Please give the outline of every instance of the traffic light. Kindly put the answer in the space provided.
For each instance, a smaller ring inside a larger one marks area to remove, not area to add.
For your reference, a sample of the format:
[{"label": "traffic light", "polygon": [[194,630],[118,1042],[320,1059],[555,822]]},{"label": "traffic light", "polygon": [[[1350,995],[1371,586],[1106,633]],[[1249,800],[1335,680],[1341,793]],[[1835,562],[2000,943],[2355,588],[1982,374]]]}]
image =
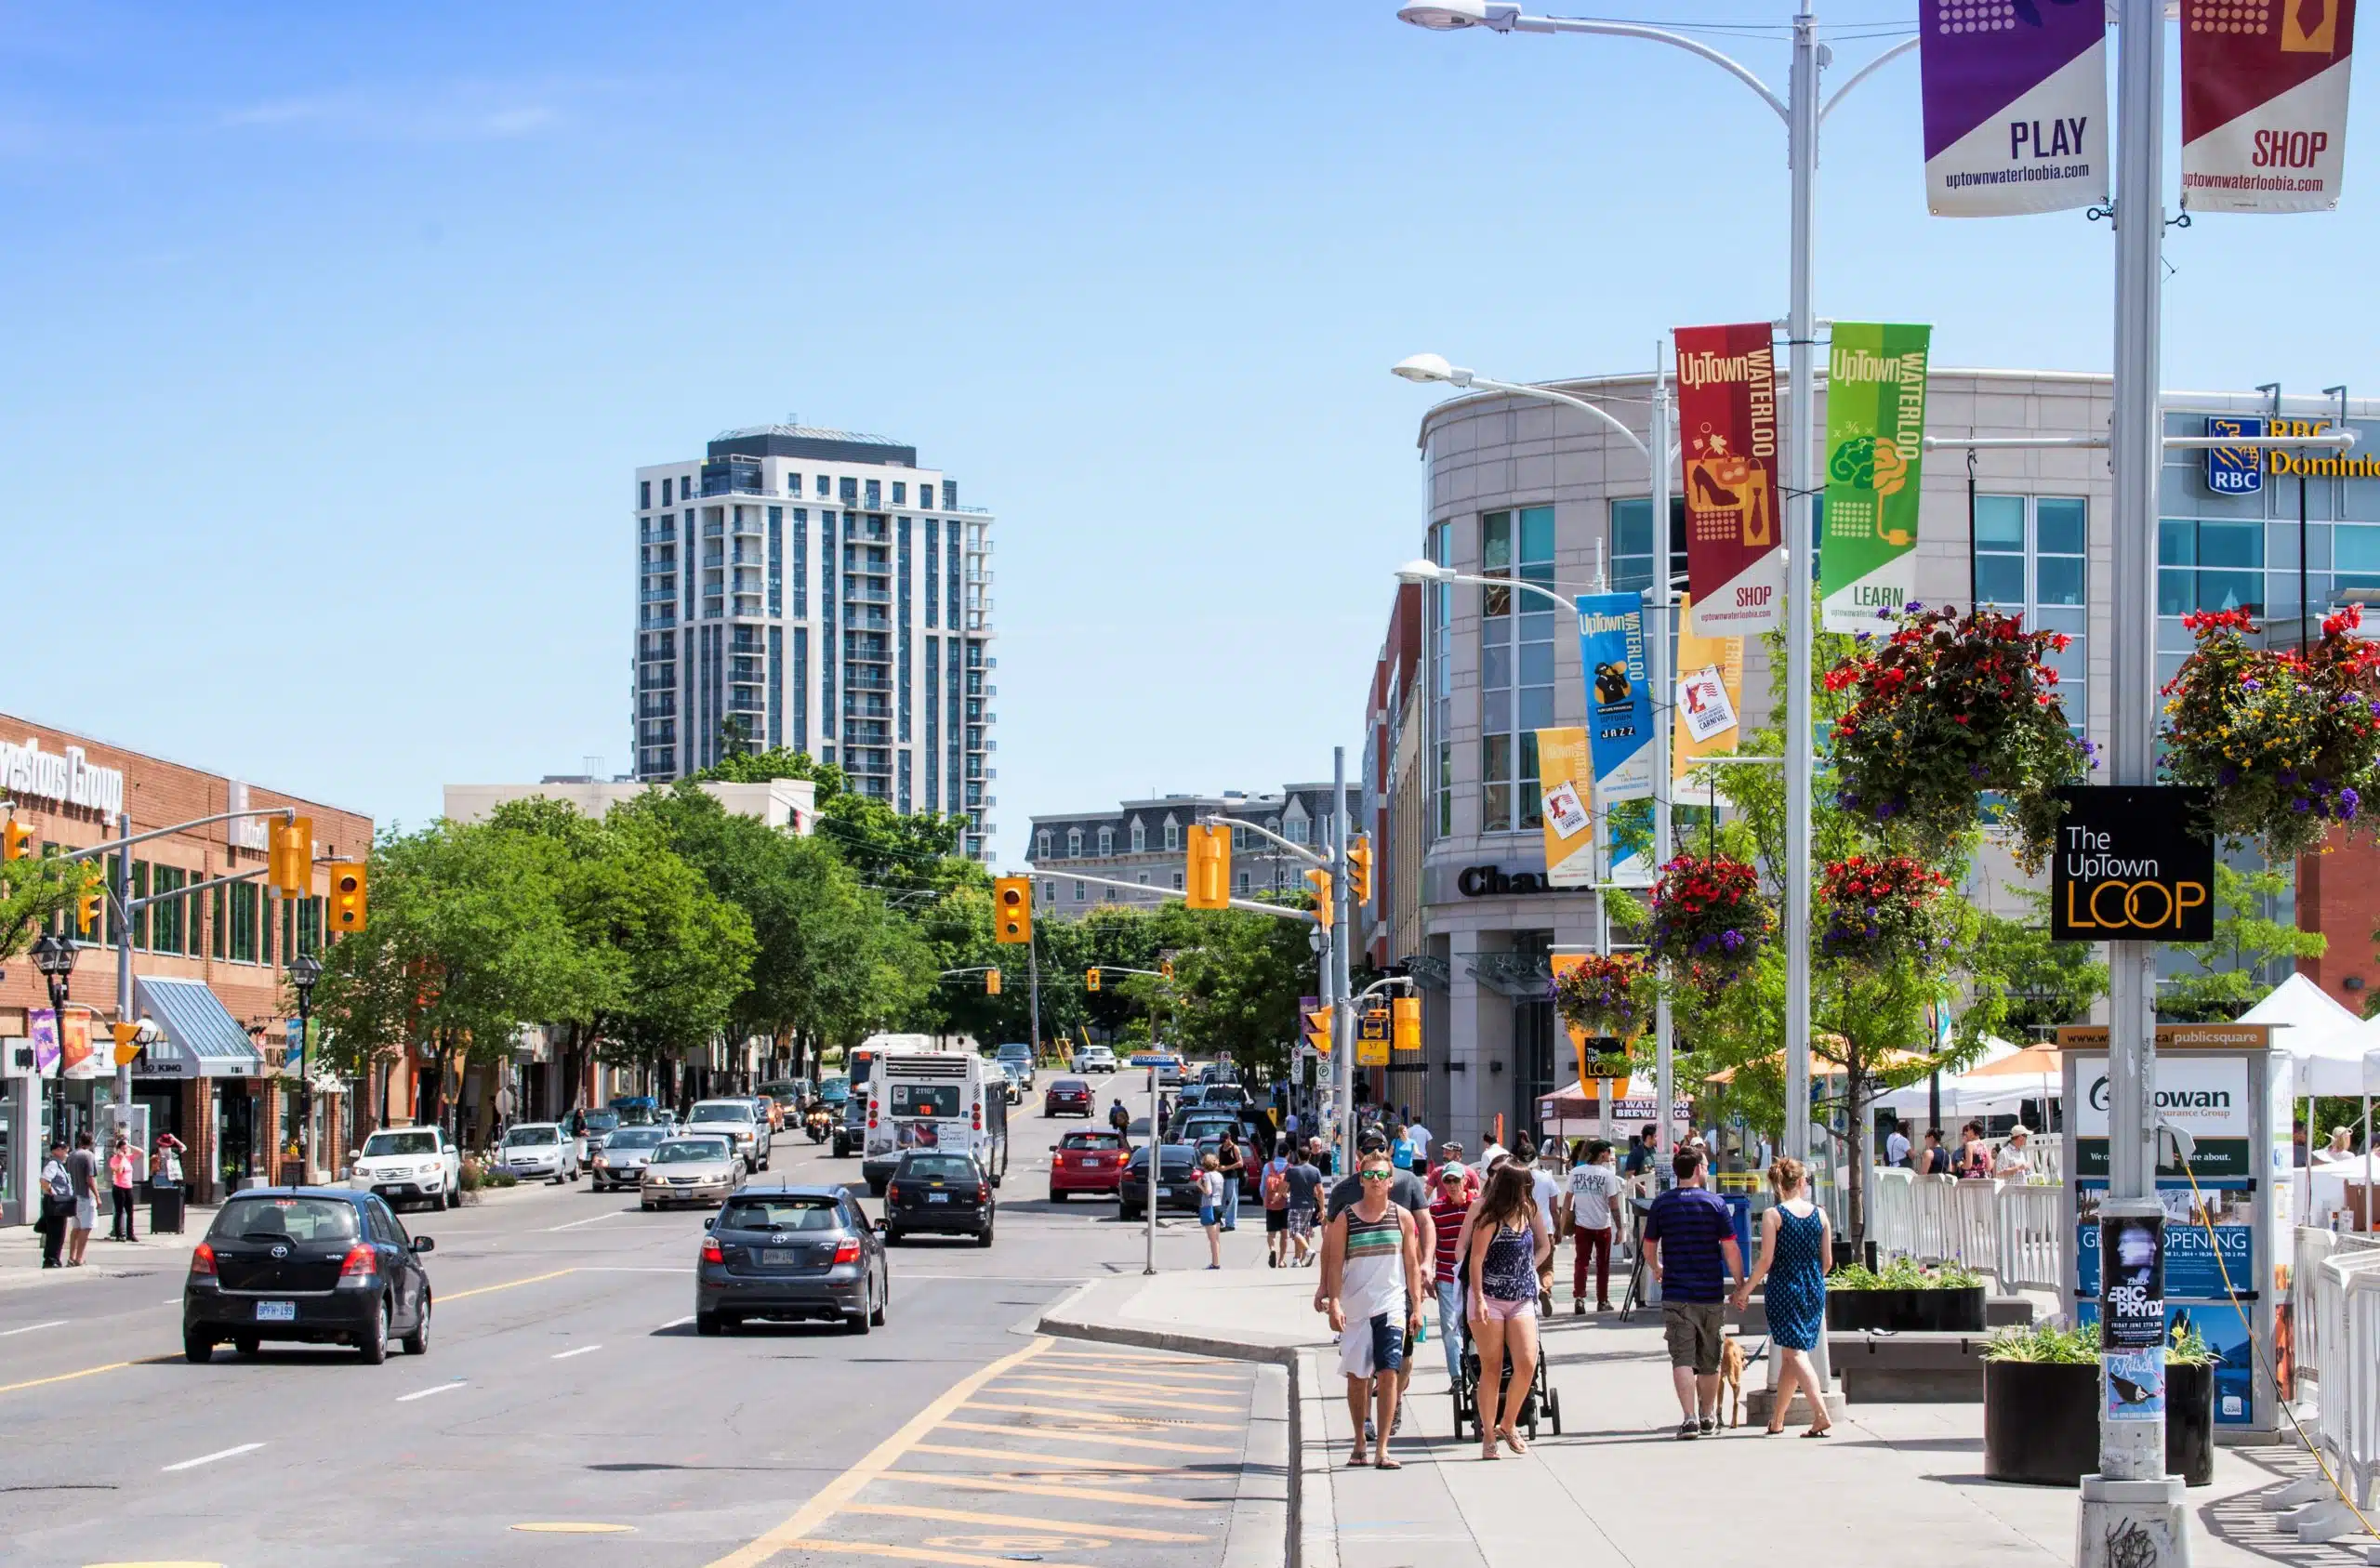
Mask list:
[{"label": "traffic light", "polygon": [[985,970],[985,995],[1001,995],[1002,979],[1000,969],[993,968]]},{"label": "traffic light", "polygon": [[0,857],[11,861],[32,857],[33,853],[33,829],[30,824],[18,823],[12,819],[6,824],[5,832],[5,855]]},{"label": "traffic light", "polygon": [[141,1047],[138,1038],[140,1027],[139,1023],[118,1022],[111,1026],[113,1038],[113,1064],[120,1067],[132,1064],[139,1055]]},{"label": "traffic light", "polygon": [[268,880],[286,900],[304,897],[311,893],[312,846],[311,818],[300,817],[285,824],[271,824],[270,841]]},{"label": "traffic light", "polygon": [[1170,958],[1161,960],[1159,973],[1163,979],[1170,982],[1174,979],[1174,968]]},{"label": "traffic light", "polygon": [[1221,909],[1230,906],[1230,838],[1228,827],[1194,824],[1189,829],[1187,843],[1186,904],[1193,909]]},{"label": "traffic light", "polygon": [[87,893],[76,898],[76,923],[79,930],[86,936],[95,932],[98,928],[104,897],[98,893]]},{"label": "traffic light", "polygon": [[1096,993],[1101,990],[1101,969],[1092,967],[1086,972],[1086,983],[1088,992]]},{"label": "traffic light", "polygon": [[995,879],[995,914],[996,942],[1004,944],[1030,943],[1032,937],[1032,898],[1030,878],[1023,876],[1005,876]]},{"label": "traffic light", "polygon": [[1332,899],[1333,878],[1329,871],[1316,868],[1305,871],[1304,876],[1315,898],[1316,914],[1321,927],[1327,930],[1333,927],[1335,917]]},{"label": "traffic light", "polygon": [[1347,848],[1351,900],[1356,905],[1368,905],[1371,897],[1373,854],[1368,835],[1356,835]]},{"label": "traffic light", "polygon": [[327,915],[327,929],[336,932],[351,932],[363,929],[366,921],[367,882],[366,864],[361,862],[333,863],[331,869],[331,888]]},{"label": "traffic light", "polygon": [[1391,999],[1393,1048],[1398,1053],[1418,1052],[1422,1048],[1421,1005],[1419,997],[1401,996]]}]

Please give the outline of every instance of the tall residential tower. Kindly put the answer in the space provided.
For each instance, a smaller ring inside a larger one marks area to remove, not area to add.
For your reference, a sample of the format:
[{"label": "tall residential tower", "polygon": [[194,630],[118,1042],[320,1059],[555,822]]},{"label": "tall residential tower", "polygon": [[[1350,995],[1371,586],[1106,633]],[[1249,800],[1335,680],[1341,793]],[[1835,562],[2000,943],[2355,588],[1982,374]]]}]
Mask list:
[{"label": "tall residential tower", "polygon": [[918,465],[916,448],[874,436],[779,424],[731,431],[710,441],[704,458],[638,468],[635,478],[638,604],[634,692],[637,778],[665,781],[716,763],[726,751],[787,746],[841,766],[853,786],[903,810],[964,811],[971,822],[962,848],[975,859],[989,854],[995,682],[990,512],[959,505],[957,481]]}]

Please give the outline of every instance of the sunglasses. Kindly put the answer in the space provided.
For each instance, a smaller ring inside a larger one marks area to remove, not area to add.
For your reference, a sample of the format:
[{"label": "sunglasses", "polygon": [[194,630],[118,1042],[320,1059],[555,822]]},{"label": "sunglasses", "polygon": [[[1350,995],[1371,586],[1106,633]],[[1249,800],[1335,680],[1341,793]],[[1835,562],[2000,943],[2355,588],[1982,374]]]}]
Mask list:
[{"label": "sunglasses", "polygon": [[1388,1181],[1393,1179],[1394,1172],[1385,1170],[1368,1170],[1359,1172],[1360,1179],[1368,1181]]}]

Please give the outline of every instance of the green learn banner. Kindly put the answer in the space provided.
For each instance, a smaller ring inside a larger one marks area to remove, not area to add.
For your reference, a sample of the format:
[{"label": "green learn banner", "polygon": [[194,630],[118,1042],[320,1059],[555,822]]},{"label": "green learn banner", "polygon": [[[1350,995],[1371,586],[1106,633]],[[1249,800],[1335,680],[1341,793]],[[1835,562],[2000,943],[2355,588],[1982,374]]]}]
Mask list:
[{"label": "green learn banner", "polygon": [[1823,626],[1830,631],[1874,630],[1881,612],[1898,612],[1913,596],[1930,326],[1838,322],[1832,328],[1828,383],[1824,526],[1820,552]]}]

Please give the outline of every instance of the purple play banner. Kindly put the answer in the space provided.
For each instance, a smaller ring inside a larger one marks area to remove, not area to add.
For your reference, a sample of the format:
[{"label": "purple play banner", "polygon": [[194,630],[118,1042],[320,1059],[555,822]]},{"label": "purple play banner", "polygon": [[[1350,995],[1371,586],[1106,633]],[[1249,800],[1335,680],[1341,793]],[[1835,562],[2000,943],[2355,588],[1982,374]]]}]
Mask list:
[{"label": "purple play banner", "polygon": [[1926,187],[1929,209],[1936,216],[1986,217],[2053,211],[2106,203],[2109,189],[2105,47],[2106,21],[2102,0],[1920,0]]}]

